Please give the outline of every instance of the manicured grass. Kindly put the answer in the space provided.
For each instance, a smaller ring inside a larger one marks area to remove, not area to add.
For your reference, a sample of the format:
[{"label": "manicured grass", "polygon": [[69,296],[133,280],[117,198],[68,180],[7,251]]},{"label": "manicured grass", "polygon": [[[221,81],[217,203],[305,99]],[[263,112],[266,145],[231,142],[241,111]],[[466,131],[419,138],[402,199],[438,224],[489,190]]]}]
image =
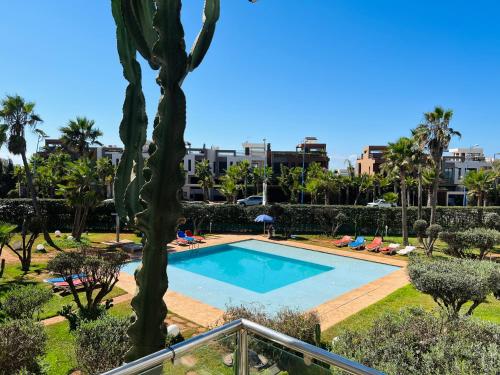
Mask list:
[{"label": "manicured grass", "polygon": [[[345,330],[355,330],[357,331],[369,328],[377,318],[388,312],[397,313],[403,308],[414,306],[420,306],[427,310],[437,309],[437,304],[433,301],[431,297],[418,291],[411,285],[407,285],[394,292],[380,301],[375,303],[326,330],[322,334],[322,340],[329,342],[335,337]],[[493,296],[490,296],[487,301],[476,309],[473,315],[474,317],[500,324],[500,301],[496,300]]]},{"label": "manicured grass", "polygon": [[48,366],[48,375],[68,375],[76,366],[76,361],[74,349],[75,339],[74,335],[70,333],[67,321],[66,321],[45,327],[48,337],[47,348],[47,352],[44,358]]}]

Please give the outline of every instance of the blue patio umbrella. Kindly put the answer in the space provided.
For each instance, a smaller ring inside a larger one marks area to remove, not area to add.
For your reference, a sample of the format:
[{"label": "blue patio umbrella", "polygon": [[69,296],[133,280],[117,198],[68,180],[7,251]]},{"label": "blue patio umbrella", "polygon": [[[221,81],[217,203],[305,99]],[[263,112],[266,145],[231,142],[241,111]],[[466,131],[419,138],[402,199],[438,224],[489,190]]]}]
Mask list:
[{"label": "blue patio umbrella", "polygon": [[261,215],[260,215],[255,218],[255,222],[272,223],[274,221],[273,217],[263,214]]},{"label": "blue patio umbrella", "polygon": [[271,223],[274,221],[273,217],[263,214],[261,215],[260,215],[255,218],[255,222],[260,222],[264,223],[264,233],[265,235],[266,223]]}]

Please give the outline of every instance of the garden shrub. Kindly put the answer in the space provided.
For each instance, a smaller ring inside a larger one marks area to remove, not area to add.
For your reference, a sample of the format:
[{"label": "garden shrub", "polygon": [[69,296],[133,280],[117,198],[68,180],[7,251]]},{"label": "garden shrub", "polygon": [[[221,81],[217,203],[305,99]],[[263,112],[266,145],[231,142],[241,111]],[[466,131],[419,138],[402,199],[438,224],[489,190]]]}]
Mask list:
[{"label": "garden shrub", "polygon": [[490,262],[466,259],[440,259],[428,260],[415,256],[410,258],[408,269],[410,280],[417,290],[430,295],[446,314],[449,319],[458,318],[461,309],[467,302],[472,302],[465,315],[471,315],[477,306],[484,302],[488,295],[496,291],[500,282],[500,265]]},{"label": "garden shrub", "polygon": [[463,232],[452,232],[444,231],[439,234],[439,239],[447,244],[447,246],[444,250],[444,253],[458,258],[465,258],[470,257],[470,253],[468,251],[468,243],[463,235]]},{"label": "garden shrub", "polygon": [[[389,235],[399,235],[401,231],[401,207],[383,208],[377,208],[358,206],[337,205],[333,206],[315,205],[300,205],[280,204],[286,214],[283,220],[283,224],[287,224],[289,232],[302,233],[324,233],[324,228],[321,224],[322,211],[332,208],[345,215],[348,219],[342,226],[340,233],[352,234],[356,230],[361,234],[368,234],[373,235],[378,228],[374,228],[374,223],[381,222],[380,218],[384,218],[383,228],[387,225]],[[246,208],[239,205],[226,204],[212,205],[201,203],[183,203],[183,216],[187,218],[187,225],[190,229],[194,228],[209,232],[210,226],[214,232],[257,232],[261,231],[262,226],[254,222],[255,217],[263,213],[268,214],[271,206],[255,206]],[[488,213],[495,213],[500,214],[500,207],[437,207],[436,220],[444,229],[458,231],[483,226]],[[40,199],[39,203],[50,231],[57,230],[67,231],[71,230],[73,210],[61,199]],[[116,212],[113,200],[105,200],[89,214],[87,228],[91,231],[115,231],[115,220],[111,213]],[[0,199],[0,221],[8,221],[20,226],[25,210],[31,206],[30,199]],[[408,221],[410,228],[417,219],[417,207],[408,207]],[[430,208],[423,207],[423,219],[428,220],[430,216]],[[284,228],[275,225],[277,230],[284,230]]]},{"label": "garden shrub", "polygon": [[484,224],[487,228],[491,229],[500,230],[500,214],[496,212],[491,212],[484,215]]},{"label": "garden shrub", "polygon": [[23,286],[19,285],[5,293],[5,295],[0,305],[1,310],[9,317],[13,319],[31,319],[35,314],[39,314],[44,306],[52,297],[52,293],[50,289],[44,288],[34,285],[29,285]]},{"label": "garden shrub", "polygon": [[411,308],[395,313],[386,314],[376,320],[371,327],[365,330],[349,330],[342,333],[332,341],[332,352],[356,361],[390,375],[439,375],[474,374],[497,375],[500,364],[500,325],[485,322],[469,318],[462,318],[452,321],[444,321],[440,318],[419,308]]},{"label": "garden shrub", "polygon": [[314,312],[303,312],[289,308],[284,308],[273,315],[266,313],[263,307],[259,306],[242,306],[229,306],[223,315],[222,319],[222,323],[227,323],[239,319],[246,319],[262,325],[311,344],[317,344],[319,341],[317,336],[317,327],[319,324],[319,316]]},{"label": "garden shrub", "polygon": [[122,365],[125,354],[129,349],[131,345],[130,341],[127,335],[127,331],[130,325],[129,319],[111,316],[106,314],[99,319],[92,321],[85,321],[81,323],[76,331],[76,336],[75,349],[78,366],[85,374],[93,375],[102,373]]},{"label": "garden shrub", "polygon": [[[72,309],[65,306],[59,313],[67,318],[70,323],[70,329],[76,328],[79,319],[93,320],[99,318],[105,310],[111,307],[111,301],[106,301],[105,305],[101,305],[102,301],[112,290],[117,283],[121,268],[128,259],[128,255],[120,251],[104,254],[98,249],[93,249],[83,248],[76,252],[59,253],[48,262],[47,269],[61,276],[67,281],[74,300],[78,309],[78,314],[72,311]],[[71,275],[77,275],[85,292],[86,301],[83,302],[74,284],[75,279]]]},{"label": "garden shrub", "polygon": [[23,371],[30,374],[37,374],[41,373],[41,357],[45,352],[47,337],[42,324],[36,322],[30,319],[12,319],[0,324],[0,375],[9,375],[16,374]]},{"label": "garden shrub", "polygon": [[464,231],[461,235],[464,239],[464,241],[468,246],[470,248],[479,248],[479,259],[483,259],[497,244],[500,244],[500,232],[496,230],[492,229],[482,228],[475,228]]}]

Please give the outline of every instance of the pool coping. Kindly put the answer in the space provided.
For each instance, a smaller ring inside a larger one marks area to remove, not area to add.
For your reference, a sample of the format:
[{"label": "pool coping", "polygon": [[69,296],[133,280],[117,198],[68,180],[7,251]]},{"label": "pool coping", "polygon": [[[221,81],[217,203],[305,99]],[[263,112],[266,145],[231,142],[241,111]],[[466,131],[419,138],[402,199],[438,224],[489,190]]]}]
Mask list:
[{"label": "pool coping", "polygon": [[[225,244],[236,243],[249,240],[256,240],[278,244],[340,256],[396,266],[401,268],[371,282],[361,286],[323,303],[309,310],[314,311],[319,315],[322,331],[326,330],[339,322],[376,302],[409,283],[406,269],[407,261],[391,258],[384,258],[364,253],[354,253],[291,240],[285,241],[279,241],[271,240],[262,235],[219,235],[215,237],[210,237],[205,243],[200,244],[200,248],[208,247]],[[224,311],[200,301],[171,290],[168,290],[164,297],[168,309],[178,315],[204,327],[212,327],[221,321]],[[136,286],[134,276],[121,272],[117,286],[131,294],[135,294]],[[191,250],[175,245],[169,245],[170,251],[181,252]]]}]

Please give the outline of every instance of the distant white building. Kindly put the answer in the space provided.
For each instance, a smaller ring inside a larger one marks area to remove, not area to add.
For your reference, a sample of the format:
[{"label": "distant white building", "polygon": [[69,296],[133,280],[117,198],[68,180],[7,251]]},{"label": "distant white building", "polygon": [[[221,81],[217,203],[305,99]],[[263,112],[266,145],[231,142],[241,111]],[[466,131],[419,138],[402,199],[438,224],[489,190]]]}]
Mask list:
[{"label": "distant white building", "polygon": [[[183,163],[186,174],[186,180],[182,190],[184,199],[202,199],[203,193],[198,183],[195,171],[195,164],[205,159],[208,160],[214,177],[217,178],[225,174],[227,169],[231,166],[239,163],[244,160],[248,160],[253,167],[264,165],[265,155],[266,155],[264,143],[252,143],[246,142],[242,144],[243,150],[241,151],[226,149],[221,149],[216,146],[197,148],[191,147],[191,144],[187,143],[187,152],[184,158]],[[210,193],[213,195],[218,195],[218,192],[215,190]],[[211,195],[210,199],[216,198]]]}]

